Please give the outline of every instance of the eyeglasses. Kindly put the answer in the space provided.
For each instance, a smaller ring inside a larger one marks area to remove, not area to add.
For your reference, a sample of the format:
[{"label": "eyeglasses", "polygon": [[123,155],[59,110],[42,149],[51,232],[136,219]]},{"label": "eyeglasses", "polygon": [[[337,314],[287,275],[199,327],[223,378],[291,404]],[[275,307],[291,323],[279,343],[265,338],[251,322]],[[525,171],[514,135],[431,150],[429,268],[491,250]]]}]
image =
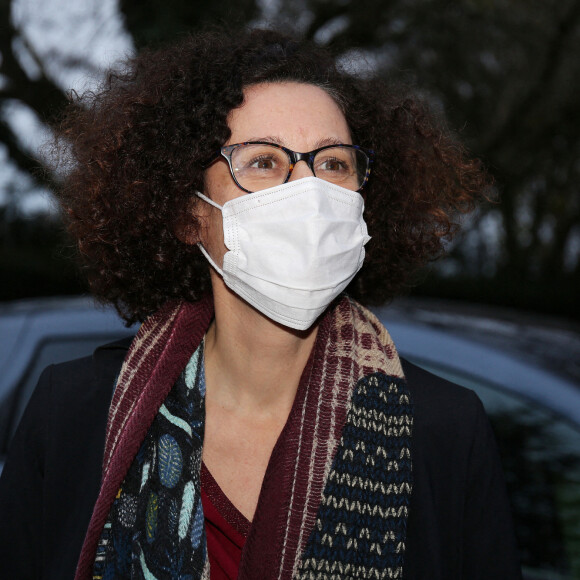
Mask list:
[{"label": "eyeglasses", "polygon": [[354,191],[360,191],[368,180],[374,152],[356,145],[341,144],[325,146],[306,153],[299,153],[282,146],[267,142],[246,142],[224,146],[203,166],[208,167],[221,155],[227,160],[232,177],[237,186],[244,191],[251,193],[286,183],[289,179],[296,164],[300,161],[305,161],[315,177]]}]

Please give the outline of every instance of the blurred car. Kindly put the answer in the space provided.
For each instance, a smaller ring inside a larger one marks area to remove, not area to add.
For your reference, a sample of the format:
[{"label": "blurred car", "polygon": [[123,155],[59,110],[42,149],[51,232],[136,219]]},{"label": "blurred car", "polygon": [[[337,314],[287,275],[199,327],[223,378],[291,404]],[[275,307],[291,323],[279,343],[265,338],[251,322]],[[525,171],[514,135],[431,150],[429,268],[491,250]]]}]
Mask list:
[{"label": "blurred car", "polygon": [[[580,580],[580,331],[571,325],[538,324],[537,320],[522,322],[521,317],[498,316],[496,312],[482,312],[472,306],[460,308],[456,303],[408,300],[374,310],[388,329],[401,355],[432,372],[476,391],[484,404],[496,433],[515,519],[525,578],[529,580]],[[86,297],[11,303],[0,307],[0,462],[4,459],[9,442],[42,369],[50,364],[90,354],[96,346],[136,333],[134,329],[127,329],[112,309],[96,308]]]},{"label": "blurred car", "polygon": [[0,304],[0,473],[6,456],[8,445],[41,373],[48,365],[88,355],[98,346],[135,333],[135,330],[128,329],[113,309],[96,306],[89,297],[73,297],[22,301]]}]

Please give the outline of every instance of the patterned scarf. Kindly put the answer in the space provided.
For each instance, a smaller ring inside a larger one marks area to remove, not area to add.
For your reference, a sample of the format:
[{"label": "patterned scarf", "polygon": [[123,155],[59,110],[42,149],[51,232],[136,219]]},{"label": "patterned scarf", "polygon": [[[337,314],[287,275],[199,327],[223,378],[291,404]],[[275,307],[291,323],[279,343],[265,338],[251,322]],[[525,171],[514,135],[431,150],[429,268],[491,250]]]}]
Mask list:
[{"label": "patterned scarf", "polygon": [[[371,313],[345,296],[322,319],[314,348],[305,367],[290,415],[274,449],[264,479],[257,510],[242,555],[238,578],[402,578],[408,508],[412,488],[411,455],[412,407],[398,356],[388,333]],[[153,453],[177,456],[167,428],[168,414],[203,431],[203,388],[200,381],[187,381],[187,370],[192,368],[195,353],[212,318],[211,298],[196,304],[176,303],[166,305],[140,328],[123,365],[109,414],[102,483],[78,565],[76,579],[88,580],[98,568],[97,545],[107,546],[109,523],[130,529],[132,536],[146,539],[130,547],[114,546],[119,569],[129,570],[132,563],[139,563],[141,572],[133,577],[209,579],[199,495],[199,459],[190,459],[183,482],[172,487],[172,468],[158,469],[153,487],[143,480],[143,466],[154,461]],[[147,543],[148,507],[176,530],[165,544]],[[193,436],[188,458],[201,458],[202,440]],[[126,507],[134,501],[145,507],[144,516],[133,519]],[[147,567],[162,562],[147,553],[166,553],[168,559],[154,573]],[[160,487],[176,490],[161,502]],[[188,550],[173,550],[185,537],[189,541]],[[114,578],[129,578],[131,573],[117,572]],[[131,488],[131,501],[121,490]],[[192,415],[183,415],[192,401]],[[193,492],[184,494],[188,481]],[[183,393],[187,393],[189,403],[184,403]]]},{"label": "patterned scarf", "polygon": [[112,505],[98,545],[93,574],[93,579],[136,578],[182,578],[201,577],[206,563],[204,520],[199,473],[201,468],[203,439],[205,386],[202,341],[157,413]]}]

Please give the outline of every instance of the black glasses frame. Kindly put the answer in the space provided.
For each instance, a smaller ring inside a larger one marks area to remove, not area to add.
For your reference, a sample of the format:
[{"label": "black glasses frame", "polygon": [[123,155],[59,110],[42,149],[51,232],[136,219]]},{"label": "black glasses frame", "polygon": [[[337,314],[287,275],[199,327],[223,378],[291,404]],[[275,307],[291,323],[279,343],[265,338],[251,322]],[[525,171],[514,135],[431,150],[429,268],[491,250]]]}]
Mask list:
[{"label": "black glasses frame", "polygon": [[249,141],[221,147],[202,167],[206,169],[222,156],[227,161],[231,175],[238,188],[248,193],[255,193],[240,185],[236,178],[232,162],[232,157],[233,153],[237,148],[249,145],[268,145],[284,151],[287,155],[290,162],[287,177],[282,183],[287,183],[290,178],[296,164],[300,161],[305,161],[312,172],[315,176],[314,166],[313,165],[315,156],[321,151],[328,149],[337,147],[353,149],[360,151],[365,154],[367,161],[367,165],[364,179],[362,184],[356,191],[358,192],[362,190],[368,181],[374,159],[374,151],[357,145],[343,144],[337,144],[327,145],[308,152],[297,152],[275,143],[264,141]]}]

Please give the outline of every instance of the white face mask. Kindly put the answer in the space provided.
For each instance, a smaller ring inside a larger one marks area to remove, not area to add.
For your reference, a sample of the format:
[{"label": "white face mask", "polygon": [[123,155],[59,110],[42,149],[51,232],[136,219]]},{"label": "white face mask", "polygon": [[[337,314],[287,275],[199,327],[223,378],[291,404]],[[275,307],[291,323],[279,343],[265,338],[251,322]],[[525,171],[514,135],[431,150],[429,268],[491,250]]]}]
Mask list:
[{"label": "white face mask", "polygon": [[200,243],[200,248],[210,263],[222,277],[226,285],[258,310],[273,320],[291,328],[302,330],[308,329],[335,297],[343,291],[362,266],[365,254],[364,246],[370,238],[363,217],[364,202],[360,194],[314,177],[308,177],[233,199],[220,206],[197,191],[198,196],[222,212],[225,245],[228,249],[223,258],[223,269],[220,269]]}]

